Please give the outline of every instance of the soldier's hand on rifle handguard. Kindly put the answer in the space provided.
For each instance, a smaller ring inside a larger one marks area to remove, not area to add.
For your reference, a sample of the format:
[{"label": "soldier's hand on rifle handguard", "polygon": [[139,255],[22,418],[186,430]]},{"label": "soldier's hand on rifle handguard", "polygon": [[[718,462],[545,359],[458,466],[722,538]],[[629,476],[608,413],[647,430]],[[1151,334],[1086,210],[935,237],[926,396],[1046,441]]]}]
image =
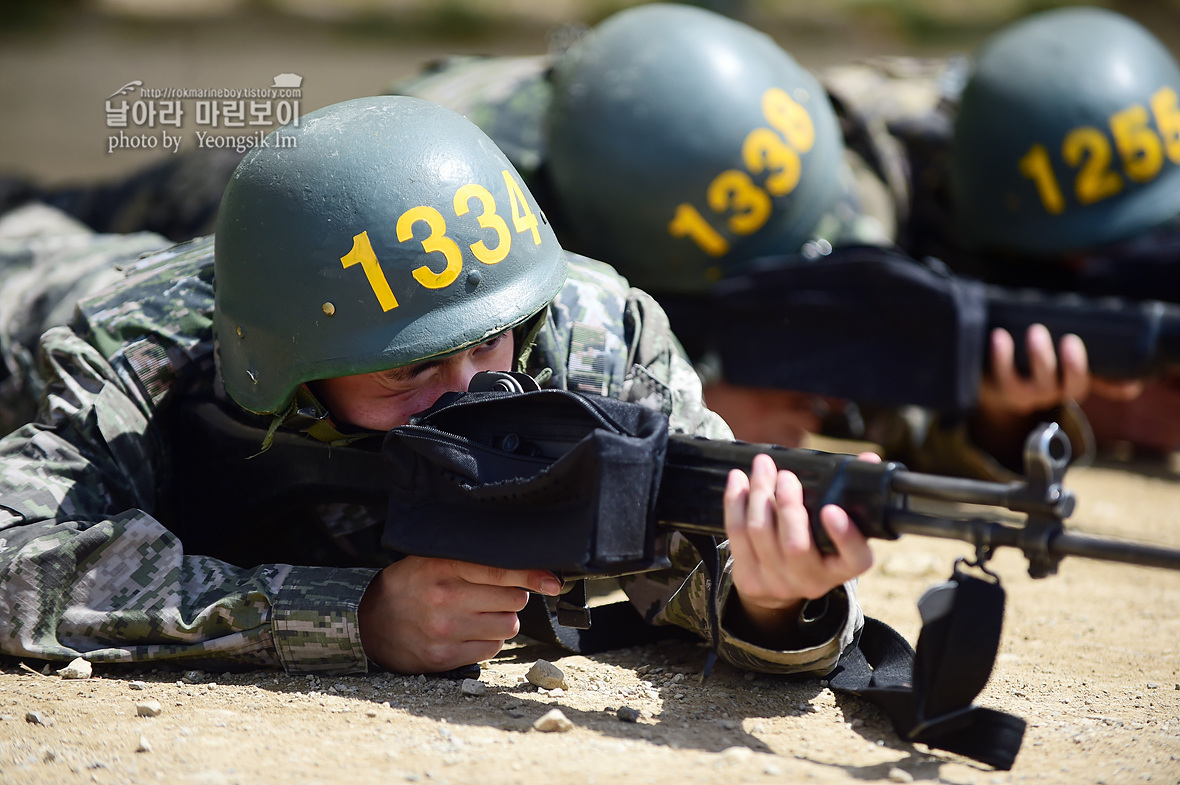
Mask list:
[{"label": "soldier's hand on rifle handguard", "polygon": [[[806,601],[821,598],[835,588],[867,571],[874,561],[868,542],[842,507],[829,503],[820,512],[821,522],[836,551],[825,555],[814,544],[801,481],[792,471],[777,470],[773,459],[764,454],[755,457],[749,475],[739,469],[729,471],[724,498],[725,531],[733,558],[732,577],[739,601],[728,621],[748,639],[775,648],[791,648],[790,632],[797,627],[793,623]],[[860,458],[878,463],[881,459],[873,453],[865,453]]]},{"label": "soldier's hand on rifle handguard", "polygon": [[1027,371],[1019,367],[1014,336],[1003,328],[992,329],[988,337],[988,362],[981,381],[978,403],[973,415],[970,428],[974,442],[993,455],[1003,457],[1013,452],[1046,412],[1071,401],[1084,402],[1091,394],[1111,401],[1133,401],[1143,389],[1143,382],[1136,380],[1102,379],[1091,374],[1086,348],[1082,339],[1072,333],[1061,336],[1056,345],[1050,332],[1043,324],[1032,324],[1024,335]]}]

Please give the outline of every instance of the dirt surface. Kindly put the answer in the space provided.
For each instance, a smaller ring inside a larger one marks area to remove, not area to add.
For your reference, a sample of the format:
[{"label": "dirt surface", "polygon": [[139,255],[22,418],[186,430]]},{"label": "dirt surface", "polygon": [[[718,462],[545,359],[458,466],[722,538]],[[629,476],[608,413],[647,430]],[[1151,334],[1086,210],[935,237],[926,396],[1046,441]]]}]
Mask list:
[{"label": "dirt surface", "polygon": [[[659,644],[581,658],[519,638],[482,669],[483,696],[467,696],[458,681],[388,675],[310,678],[261,671],[242,674],[100,668],[87,680],[65,680],[49,669],[46,676],[9,661],[0,676],[0,783],[196,783],[213,785],[434,782],[448,783],[768,782],[852,783],[924,781],[986,785],[1013,783],[1177,783],[1180,772],[1180,574],[1076,559],[1063,563],[1059,575],[1036,582],[1026,576],[1022,557],[1004,552],[993,563],[1009,593],[1000,657],[978,704],[1018,714],[1029,722],[1025,740],[1012,772],[997,772],[956,756],[901,742],[875,708],[854,698],[836,696],[819,683],[750,674],[722,665],[701,684],[704,648],[688,644]],[[1180,477],[1167,466],[1115,467],[1075,469],[1067,480],[1081,500],[1071,524],[1090,533],[1142,538],[1180,548]],[[907,537],[875,546],[877,563],[861,584],[864,608],[915,641],[919,625],[915,604],[923,589],[948,577],[954,557],[969,554],[960,543]],[[547,692],[527,682],[525,672],[540,658],[553,662],[565,673],[565,688]],[[539,732],[533,723],[556,707],[574,726],[566,732]],[[638,722],[624,722],[615,715],[622,706],[638,711]],[[158,716],[140,716],[140,705],[155,702]]]}]

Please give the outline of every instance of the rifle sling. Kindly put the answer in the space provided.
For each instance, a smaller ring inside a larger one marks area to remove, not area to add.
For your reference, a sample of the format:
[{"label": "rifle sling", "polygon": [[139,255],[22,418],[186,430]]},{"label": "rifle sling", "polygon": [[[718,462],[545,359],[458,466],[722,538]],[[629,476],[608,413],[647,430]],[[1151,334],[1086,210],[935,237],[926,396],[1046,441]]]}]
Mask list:
[{"label": "rifle sling", "polygon": [[884,623],[867,617],[860,635],[842,654],[834,672],[828,678],[832,690],[854,694],[879,706],[902,738],[968,757],[1003,771],[1011,769],[1022,742],[1026,724],[1022,718],[971,704],[988,680],[997,653],[1004,606],[1004,591],[998,584],[963,574],[957,568],[950,582],[941,587],[953,595],[945,614],[924,619],[915,654],[903,637]]}]

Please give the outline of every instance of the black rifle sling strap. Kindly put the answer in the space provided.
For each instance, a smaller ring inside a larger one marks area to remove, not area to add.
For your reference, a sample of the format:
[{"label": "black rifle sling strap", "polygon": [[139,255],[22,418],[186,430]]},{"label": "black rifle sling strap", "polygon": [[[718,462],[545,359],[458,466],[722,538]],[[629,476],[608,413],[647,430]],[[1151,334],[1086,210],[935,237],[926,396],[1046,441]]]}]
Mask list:
[{"label": "black rifle sling strap", "polygon": [[[900,738],[971,758],[1000,770],[1010,770],[1022,742],[1025,724],[1019,717],[971,704],[989,678],[998,646],[1004,599],[1001,587],[957,572],[951,583],[939,586],[939,594],[953,601],[940,617],[925,617],[916,652],[899,632],[879,620],[867,616],[854,641],[845,648],[827,682],[832,691],[853,694],[876,705],[890,720]],[[628,601],[592,608],[594,625],[584,630],[559,625],[556,611],[537,594],[519,615],[523,635],[583,655],[666,640],[700,640],[679,627],[657,627],[647,624]],[[714,641],[705,676],[711,668],[717,649]],[[702,553],[709,550],[704,542],[693,542]],[[716,618],[710,620],[715,638],[718,630]],[[711,595],[717,579],[711,578]]]},{"label": "black rifle sling strap", "polygon": [[[968,576],[956,568],[951,580],[928,591],[919,603],[923,623],[915,653],[895,630],[869,617],[857,640],[844,651],[828,682],[832,689],[855,694],[877,705],[890,719],[901,738],[968,757],[1001,770],[1010,770],[1022,742],[1026,722],[1013,715],[977,706],[972,702],[988,681],[998,650],[1004,607],[1004,592],[997,582]],[[912,659],[912,676],[906,661]]]}]

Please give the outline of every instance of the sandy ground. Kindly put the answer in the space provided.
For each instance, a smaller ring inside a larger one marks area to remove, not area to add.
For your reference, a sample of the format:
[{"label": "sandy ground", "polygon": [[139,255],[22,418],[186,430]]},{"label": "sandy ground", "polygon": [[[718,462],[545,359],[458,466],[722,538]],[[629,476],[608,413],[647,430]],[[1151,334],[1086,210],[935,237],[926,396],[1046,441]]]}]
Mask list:
[{"label": "sandy ground", "polygon": [[[978,704],[1015,713],[1029,722],[1025,742],[1011,772],[998,772],[949,754],[902,742],[875,708],[854,698],[838,697],[818,683],[755,675],[722,665],[703,684],[698,678],[705,650],[690,644],[661,644],[581,658],[519,639],[483,668],[484,695],[467,696],[456,681],[386,675],[312,679],[267,672],[240,674],[101,668],[88,680],[68,680],[8,662],[0,674],[0,783],[195,783],[215,785],[432,782],[449,783],[589,783],[782,782],[855,783],[919,781],[987,785],[1014,783],[1178,783],[1180,775],[1180,573],[1078,560],[1065,562],[1057,576],[1035,582],[1026,576],[1022,557],[1004,552],[993,563],[1009,593],[1001,654]],[[1110,466],[1072,470],[1067,482],[1081,500],[1072,524],[1086,532],[1147,539],[1180,548],[1180,486],[1171,467]],[[914,603],[926,587],[946,578],[962,544],[909,537],[876,546],[877,563],[861,584],[865,609],[916,641],[919,621]],[[527,682],[524,674],[539,658],[555,662],[566,674],[566,688],[547,692]],[[567,732],[541,732],[532,724],[555,707],[574,725]],[[616,718],[620,706],[640,713],[634,724]],[[157,716],[138,716],[151,703],[159,704]]]},{"label": "sandy ground", "polygon": [[[464,696],[456,682],[389,676],[311,679],[268,672],[231,674],[101,668],[88,680],[67,680],[4,662],[0,678],[0,784],[15,783],[352,783],[588,783],[785,782],[1108,783],[1180,783],[1180,574],[1074,560],[1050,580],[1029,580],[1019,557],[1005,553],[994,562],[1010,594],[1001,656],[980,704],[1020,714],[1030,725],[1013,771],[995,772],[964,760],[901,742],[873,707],[836,696],[816,683],[755,676],[722,666],[704,684],[698,680],[704,649],[682,644],[636,648],[588,658],[570,656],[526,642],[512,645],[483,669],[484,696]],[[201,22],[131,27],[89,17],[33,31],[0,30],[0,106],[5,106],[0,172],[20,172],[44,181],[85,180],[123,173],[147,163],[153,153],[128,149],[107,154],[104,97],[134,78],[171,87],[244,87],[264,85],[282,71],[304,75],[304,110],[375,91],[442,52],[542,52],[543,29],[522,27],[494,38],[444,42],[417,34],[398,37],[354,35],[284,23]],[[1072,523],[1085,531],[1146,539],[1180,547],[1180,486],[1173,467],[1136,465],[1078,469],[1068,479],[1082,501]],[[967,553],[959,544],[910,538],[876,545],[877,564],[861,585],[865,609],[916,641],[918,622],[915,601],[926,587],[947,577],[955,557]],[[871,32],[810,28],[786,43],[806,65],[836,62],[855,55],[898,52],[896,42]],[[568,678],[563,691],[545,693],[523,680],[525,671],[539,658],[554,660]],[[569,732],[537,732],[532,723],[552,708],[560,708],[574,725]],[[955,49],[954,41],[922,46],[922,54]],[[615,717],[624,705],[640,712],[634,724]],[[139,716],[138,704],[159,704],[157,716]]]}]

